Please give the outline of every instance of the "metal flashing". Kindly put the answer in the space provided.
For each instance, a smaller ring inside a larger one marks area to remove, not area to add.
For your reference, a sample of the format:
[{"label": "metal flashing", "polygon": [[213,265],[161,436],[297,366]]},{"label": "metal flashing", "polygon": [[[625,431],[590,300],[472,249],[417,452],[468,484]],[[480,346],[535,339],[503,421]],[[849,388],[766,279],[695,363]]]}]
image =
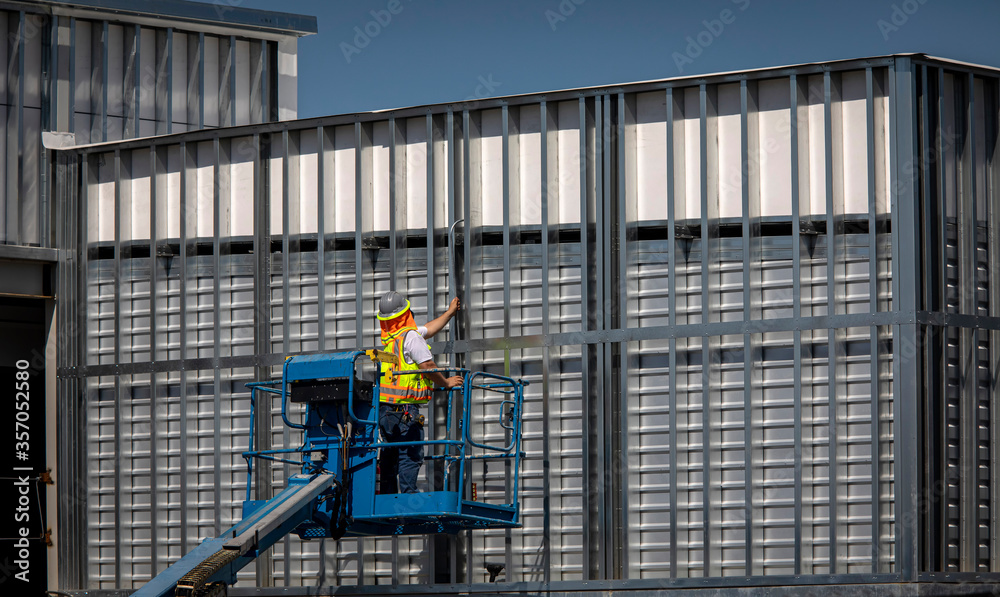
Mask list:
[{"label": "metal flashing", "polygon": [[[243,8],[234,2],[196,2],[184,0],[37,0],[28,4],[44,6],[57,13],[63,10],[71,10],[93,13],[95,19],[119,15],[130,21],[137,16],[175,25],[187,23],[196,27],[202,25],[223,25],[229,28],[292,35],[299,37],[317,33],[317,19],[313,16],[271,11]],[[89,14],[77,14],[78,17],[89,17]]]}]

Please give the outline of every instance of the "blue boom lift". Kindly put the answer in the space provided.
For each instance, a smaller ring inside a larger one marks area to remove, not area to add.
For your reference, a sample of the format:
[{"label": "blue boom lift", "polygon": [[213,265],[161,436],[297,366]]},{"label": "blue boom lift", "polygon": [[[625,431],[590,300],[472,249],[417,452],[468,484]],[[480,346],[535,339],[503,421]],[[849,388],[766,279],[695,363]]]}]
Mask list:
[{"label": "blue boom lift", "polygon": [[[288,357],[284,363],[281,381],[246,384],[251,388],[251,430],[258,396],[265,392],[280,396],[284,424],[304,432],[302,447],[277,450],[254,450],[252,435],[249,450],[243,454],[248,464],[247,493],[242,520],[217,538],[207,540],[135,592],[133,597],[214,597],[226,594],[226,587],[236,582],[237,572],[286,535],[293,532],[304,540],[328,537],[452,533],[467,529],[518,527],[518,474],[521,457],[521,420],[524,380],[463,369],[438,369],[443,373],[464,375],[464,386],[448,393],[446,439],[387,444],[380,442],[377,421],[379,390],[375,373],[380,363],[395,362],[395,355],[372,350]],[[444,476],[441,490],[412,494],[380,494],[376,491],[378,450],[382,448],[403,446],[418,442],[436,452],[426,458],[443,460]],[[472,461],[502,459],[512,464],[505,488],[505,503],[477,502],[475,486],[470,480]],[[300,473],[289,477],[285,488],[269,500],[251,500],[253,461],[258,458],[302,466]],[[503,437],[502,443],[487,443],[485,437],[473,437],[470,417],[473,393],[478,396],[495,395],[496,420],[487,421],[496,437]],[[287,401],[305,403],[304,423],[294,423],[287,417]],[[453,397],[461,391],[461,409],[453,415]]]}]

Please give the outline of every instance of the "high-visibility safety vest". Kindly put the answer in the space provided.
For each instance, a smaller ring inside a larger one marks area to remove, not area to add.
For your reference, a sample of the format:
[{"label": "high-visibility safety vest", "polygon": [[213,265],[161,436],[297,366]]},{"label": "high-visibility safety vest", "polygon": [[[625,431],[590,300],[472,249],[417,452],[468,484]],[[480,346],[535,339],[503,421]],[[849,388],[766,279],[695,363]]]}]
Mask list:
[{"label": "high-visibility safety vest", "polygon": [[417,404],[429,401],[432,396],[433,384],[421,374],[396,375],[397,372],[420,371],[419,365],[407,363],[404,357],[404,338],[409,331],[418,331],[407,303],[405,311],[385,318],[379,316],[382,332],[382,341],[386,351],[398,356],[399,364],[381,363],[380,392],[380,401],[395,404]]}]

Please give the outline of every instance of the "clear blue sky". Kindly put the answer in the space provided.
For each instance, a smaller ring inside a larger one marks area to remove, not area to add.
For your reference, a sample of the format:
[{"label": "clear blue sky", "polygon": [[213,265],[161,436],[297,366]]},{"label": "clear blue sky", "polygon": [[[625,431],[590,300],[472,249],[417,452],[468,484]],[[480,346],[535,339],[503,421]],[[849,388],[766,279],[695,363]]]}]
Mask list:
[{"label": "clear blue sky", "polygon": [[247,7],[317,16],[319,33],[299,40],[299,116],[308,117],[588,86],[597,86],[686,75],[906,52],[915,52],[1000,67],[1000,3],[996,0],[827,0],[822,2],[783,0],[490,0],[284,0],[213,0]]}]

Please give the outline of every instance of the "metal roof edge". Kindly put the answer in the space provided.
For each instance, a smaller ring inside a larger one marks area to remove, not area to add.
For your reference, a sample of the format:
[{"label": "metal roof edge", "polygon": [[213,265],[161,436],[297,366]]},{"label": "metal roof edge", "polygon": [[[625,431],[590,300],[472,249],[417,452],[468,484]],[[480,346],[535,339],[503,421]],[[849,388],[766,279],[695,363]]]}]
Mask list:
[{"label": "metal roof edge", "polygon": [[[132,146],[146,146],[172,143],[179,137],[192,142],[206,141],[218,136],[235,137],[279,132],[293,123],[296,130],[314,126],[338,126],[388,117],[407,118],[452,111],[498,108],[505,105],[515,105],[537,101],[563,101],[591,95],[622,92],[635,93],[705,83],[737,82],[741,80],[783,76],[791,74],[818,74],[828,71],[846,70],[868,66],[886,66],[894,63],[897,58],[908,58],[923,62],[937,62],[959,66],[966,63],[930,57],[922,53],[897,53],[861,58],[843,59],[714,73],[689,75],[662,79],[501,96],[479,99],[419,105],[362,112],[336,114],[299,119],[188,131],[150,137],[50,148],[88,153],[96,149],[126,149]],[[974,68],[1000,75],[1000,67],[970,65],[966,68]]]},{"label": "metal roof edge", "polygon": [[887,62],[898,57],[921,57],[927,55],[919,53],[897,53],[882,55],[763,67],[739,70],[705,73],[604,85],[553,90],[453,102],[444,102],[419,106],[408,106],[355,113],[356,115],[396,112],[422,107],[431,108],[438,106],[456,106],[469,103],[476,104],[493,100],[557,95],[571,93],[581,94],[610,91],[643,86],[676,86],[681,82],[706,82],[735,81],[746,78],[764,78],[759,75],[786,76],[789,71],[799,71],[813,69],[817,71],[846,69],[855,64],[874,62]]},{"label": "metal roof edge", "polygon": [[1000,67],[967,62],[953,59],[933,56],[925,54],[918,54],[918,60],[922,62],[939,64],[944,65],[951,65],[965,69],[983,72],[1000,73]]},{"label": "metal roof edge", "polygon": [[242,8],[231,0],[214,0],[210,2],[196,2],[188,0],[35,0],[32,4],[40,4],[61,9],[72,9],[149,18],[153,17],[183,22],[222,25],[248,30],[274,32],[301,37],[317,33],[317,20],[315,16]]}]

